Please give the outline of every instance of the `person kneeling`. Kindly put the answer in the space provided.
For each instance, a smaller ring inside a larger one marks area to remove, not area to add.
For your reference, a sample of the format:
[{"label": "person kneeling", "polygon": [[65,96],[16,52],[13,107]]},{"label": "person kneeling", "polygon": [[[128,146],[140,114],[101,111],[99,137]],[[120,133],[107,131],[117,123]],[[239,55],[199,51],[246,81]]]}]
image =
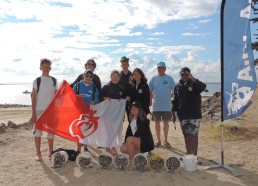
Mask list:
[{"label": "person kneeling", "polygon": [[133,159],[136,154],[141,153],[148,152],[154,149],[154,143],[152,135],[150,128],[150,120],[146,118],[146,115],[141,107],[140,102],[133,102],[131,106],[130,114],[129,116],[131,121],[128,126],[125,137],[125,141],[123,145],[121,146],[120,151],[129,155],[129,164],[132,164]]}]

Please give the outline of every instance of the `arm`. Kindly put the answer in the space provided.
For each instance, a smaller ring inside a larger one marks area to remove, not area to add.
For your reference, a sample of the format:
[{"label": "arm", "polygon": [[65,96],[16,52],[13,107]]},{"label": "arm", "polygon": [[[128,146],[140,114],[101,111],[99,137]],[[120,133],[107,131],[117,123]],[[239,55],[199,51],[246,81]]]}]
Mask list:
[{"label": "arm", "polygon": [[149,112],[150,100],[150,92],[148,84],[146,84],[148,83],[144,84],[143,89],[144,97],[143,102],[143,106],[142,104],[143,110],[147,113],[145,114],[149,114],[146,112]]},{"label": "arm", "polygon": [[206,88],[206,84],[205,84],[197,79],[196,79],[191,75],[193,74],[189,74],[189,78],[191,82],[192,80],[193,85],[195,90],[199,93],[203,92]]},{"label": "arm", "polygon": [[100,101],[99,96],[99,92],[97,88],[96,89],[96,90],[94,94],[94,98],[93,102],[94,100],[94,104],[98,104]]},{"label": "arm", "polygon": [[80,74],[75,80],[72,84],[69,85],[73,88],[76,83],[80,82],[83,78],[83,74]]},{"label": "arm", "polygon": [[172,111],[171,109],[172,113],[172,122],[175,123],[176,119],[176,114],[178,107],[178,99],[177,90],[176,92],[177,87],[174,88],[174,89],[172,101]]},{"label": "arm", "polygon": [[142,153],[150,151],[154,149],[154,143],[152,134],[150,128],[150,120],[148,119],[144,119],[146,120],[142,121],[139,119],[137,119],[137,128],[139,128],[140,140],[141,142],[140,149]]},{"label": "arm", "polygon": [[37,96],[37,91],[34,87],[31,94],[32,104],[32,113],[31,122],[34,123],[35,123],[37,118],[36,117],[36,110]]}]

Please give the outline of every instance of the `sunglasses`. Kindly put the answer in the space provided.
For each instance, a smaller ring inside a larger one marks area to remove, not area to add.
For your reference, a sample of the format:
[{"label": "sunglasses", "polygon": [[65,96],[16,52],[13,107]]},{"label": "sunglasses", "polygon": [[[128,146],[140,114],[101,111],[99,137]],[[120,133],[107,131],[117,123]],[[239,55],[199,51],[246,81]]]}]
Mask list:
[{"label": "sunglasses", "polygon": [[187,73],[181,73],[181,76],[189,76],[191,74]]},{"label": "sunglasses", "polygon": [[89,78],[93,78],[93,75],[86,74],[85,77]]},{"label": "sunglasses", "polygon": [[94,67],[95,65],[92,63],[88,63],[85,65],[92,66]]}]

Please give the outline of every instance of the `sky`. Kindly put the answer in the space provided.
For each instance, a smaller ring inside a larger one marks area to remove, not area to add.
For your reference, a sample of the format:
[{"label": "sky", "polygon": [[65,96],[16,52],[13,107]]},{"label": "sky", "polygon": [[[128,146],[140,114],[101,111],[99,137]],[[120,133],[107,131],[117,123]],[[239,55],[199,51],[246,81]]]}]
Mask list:
[{"label": "sky", "polygon": [[121,71],[119,59],[122,55],[130,58],[130,71],[137,67],[142,69],[148,79],[157,74],[156,65],[158,61],[165,61],[167,66],[166,73],[172,76],[176,82],[179,78],[179,70],[186,66],[191,69],[193,76],[205,82],[220,82],[220,8],[221,0],[190,0],[186,1],[170,0],[55,0],[0,0],[0,83],[14,82],[25,83],[30,83],[37,77],[41,75],[39,64],[41,58],[48,58],[53,61],[50,75],[55,76],[59,83],[64,79],[71,83],[79,74],[84,73],[84,64],[89,58],[93,58],[97,64],[95,72],[100,78],[102,82],[109,82],[111,71],[115,69]]}]

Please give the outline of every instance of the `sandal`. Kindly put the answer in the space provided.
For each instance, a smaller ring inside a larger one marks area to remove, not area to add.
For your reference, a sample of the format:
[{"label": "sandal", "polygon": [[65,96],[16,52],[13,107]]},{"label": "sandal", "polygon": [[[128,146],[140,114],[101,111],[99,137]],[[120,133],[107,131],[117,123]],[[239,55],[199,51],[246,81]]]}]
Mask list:
[{"label": "sandal", "polygon": [[202,160],[201,162],[198,158],[197,160],[197,165],[202,165]]},{"label": "sandal", "polygon": [[172,148],[169,142],[165,142],[164,144],[165,148]]},{"label": "sandal", "polygon": [[157,142],[155,146],[156,147],[157,147],[161,146],[161,142]]}]

